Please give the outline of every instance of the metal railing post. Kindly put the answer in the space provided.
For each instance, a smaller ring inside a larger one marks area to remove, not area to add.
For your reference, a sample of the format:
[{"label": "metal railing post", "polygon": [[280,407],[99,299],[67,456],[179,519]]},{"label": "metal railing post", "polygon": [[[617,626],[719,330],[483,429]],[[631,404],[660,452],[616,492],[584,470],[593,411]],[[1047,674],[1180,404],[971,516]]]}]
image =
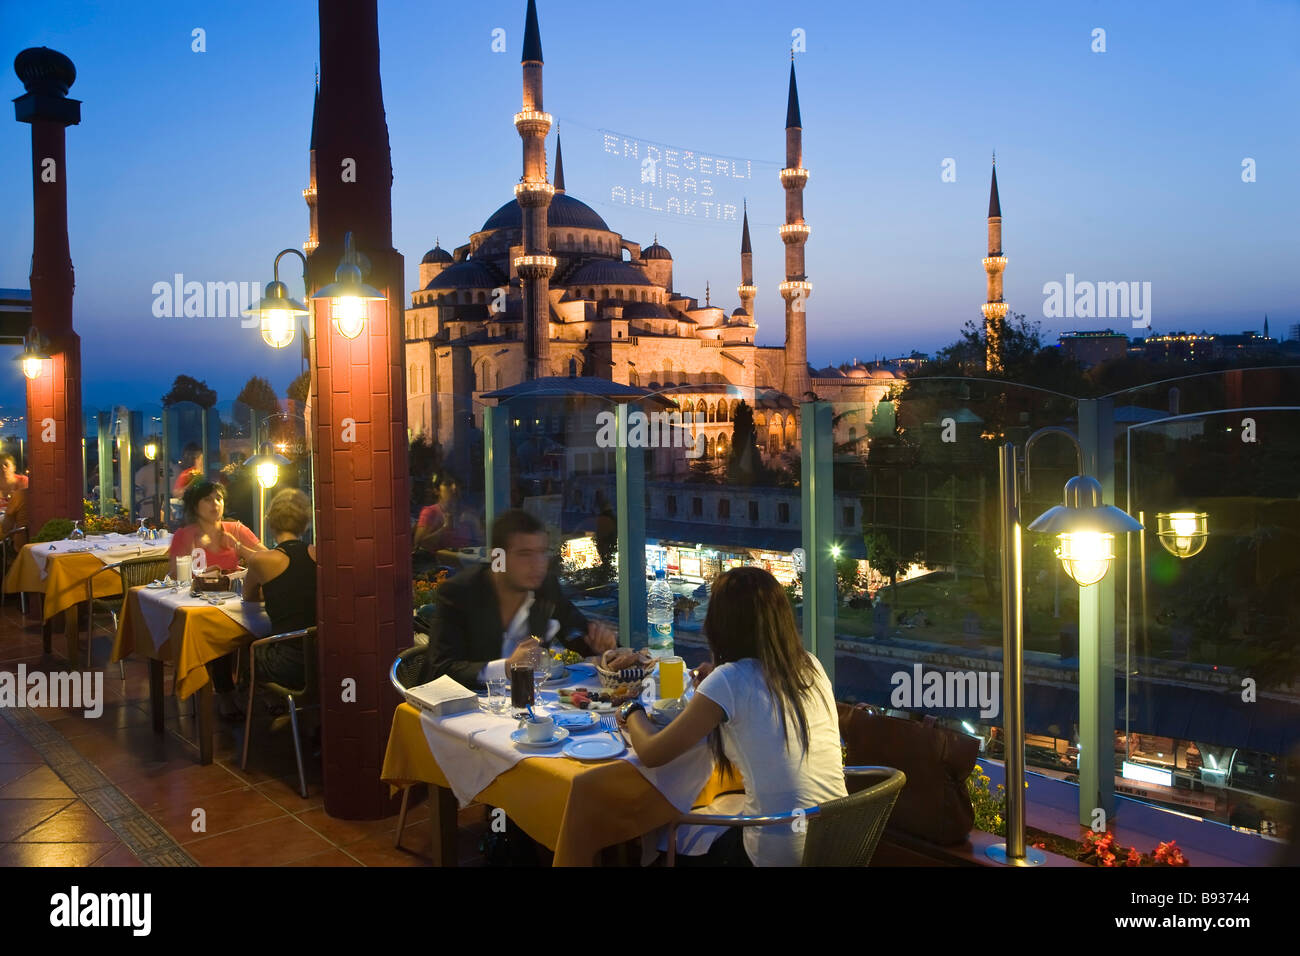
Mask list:
[{"label": "metal railing post", "polygon": [[803,594],[803,638],[805,647],[818,658],[834,687],[835,675],[836,568],[833,552],[833,454],[832,409],[828,401],[801,403],[801,440],[802,446],[800,498],[804,563]]},{"label": "metal railing post", "polygon": [[[645,502],[644,449],[628,450],[626,439],[616,442],[616,498],[619,574],[619,632],[621,645],[639,648],[647,645],[647,594],[645,548]],[[617,434],[623,439],[627,435],[630,403],[622,402],[617,405]]]}]

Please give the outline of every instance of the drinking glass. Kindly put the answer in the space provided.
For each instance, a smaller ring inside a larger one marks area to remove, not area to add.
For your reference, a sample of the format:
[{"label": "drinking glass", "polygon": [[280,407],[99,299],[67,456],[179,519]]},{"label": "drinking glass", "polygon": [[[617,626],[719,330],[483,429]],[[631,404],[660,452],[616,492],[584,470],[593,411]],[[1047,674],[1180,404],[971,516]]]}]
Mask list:
[{"label": "drinking glass", "polygon": [[543,686],[550,678],[552,660],[548,651],[543,647],[539,647],[535,653],[533,662],[534,694],[535,705],[540,706],[543,701],[542,694]]},{"label": "drinking glass", "polygon": [[510,700],[509,681],[505,678],[494,678],[487,681],[488,708],[489,712],[495,715],[503,715],[509,712],[511,699]]},{"label": "drinking glass", "polygon": [[75,540],[79,541],[84,540],[85,536],[84,532],[80,529],[80,520],[74,520],[74,527],[68,535],[68,540]]},{"label": "drinking glass", "polygon": [[146,519],[142,516],[139,522],[139,526],[137,530],[137,536],[141,542],[148,540],[149,536],[149,530],[146,526]]}]

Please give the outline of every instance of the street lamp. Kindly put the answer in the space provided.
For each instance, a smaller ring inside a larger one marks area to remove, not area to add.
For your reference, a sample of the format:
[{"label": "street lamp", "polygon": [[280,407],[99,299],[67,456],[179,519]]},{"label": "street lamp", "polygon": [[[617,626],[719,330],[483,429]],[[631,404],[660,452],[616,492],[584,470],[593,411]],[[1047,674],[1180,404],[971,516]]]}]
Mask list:
[{"label": "street lamp", "polygon": [[43,362],[52,358],[46,350],[47,346],[42,336],[33,326],[27,333],[24,343],[24,351],[15,359],[21,363],[23,372],[27,379],[34,380],[40,376],[43,368]]},{"label": "street lamp", "polygon": [[[998,862],[1018,866],[1039,866],[1047,860],[1043,852],[1025,846],[1023,663],[1023,559],[1020,517],[1020,498],[1015,445],[1007,442],[999,451],[1001,518],[1004,698],[1003,726],[1005,737],[1006,842],[987,849],[987,855]],[[1142,529],[1142,525],[1117,507],[1103,505],[1101,484],[1091,476],[1077,475],[1066,482],[1063,504],[1050,509],[1030,523],[1029,530],[1057,535],[1059,544],[1057,553],[1067,573],[1083,588],[1103,580],[1113,558],[1113,535]],[[1074,443],[1081,471],[1083,456],[1077,435],[1067,429],[1051,426],[1031,434],[1025,445],[1026,487],[1029,483],[1029,453],[1035,442],[1048,433],[1062,434]]]},{"label": "street lamp", "polygon": [[258,520],[258,534],[265,544],[264,528],[266,491],[275,486],[278,481],[280,468],[291,463],[284,456],[270,452],[270,443],[265,443],[260,452],[248,458],[244,463],[246,467],[252,468],[258,484],[259,507]]},{"label": "street lamp", "polygon": [[1207,513],[1182,512],[1157,514],[1158,536],[1161,544],[1169,553],[1184,559],[1196,555],[1205,547],[1208,537],[1208,517]]},{"label": "street lamp", "polygon": [[1077,474],[1066,483],[1063,504],[1051,508],[1029,525],[1029,530],[1058,536],[1059,545],[1056,553],[1068,575],[1083,588],[1098,583],[1106,574],[1114,557],[1114,534],[1142,531],[1142,525],[1119,508],[1102,504],[1102,488],[1097,479]]},{"label": "street lamp", "polygon": [[343,257],[335,273],[335,281],[321,288],[312,298],[316,300],[332,300],[333,321],[340,334],[349,339],[356,339],[364,329],[367,308],[366,303],[370,301],[383,301],[387,298],[382,292],[362,282],[362,273],[356,262],[356,255],[352,247],[352,235],[349,231],[345,236]]}]

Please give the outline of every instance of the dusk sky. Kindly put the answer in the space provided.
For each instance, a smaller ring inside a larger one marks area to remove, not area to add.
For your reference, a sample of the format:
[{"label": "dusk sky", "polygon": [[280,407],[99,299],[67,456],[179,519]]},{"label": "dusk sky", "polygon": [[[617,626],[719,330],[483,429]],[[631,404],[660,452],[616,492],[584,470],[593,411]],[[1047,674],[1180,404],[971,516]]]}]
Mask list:
[{"label": "dusk sky", "polygon": [[[611,198],[616,186],[640,188],[637,163],[608,154],[606,133],[717,157],[753,175],[715,184],[721,203],[750,202],[760,344],[782,343],[781,165],[792,30],[803,30],[807,51],[796,54],[808,182],[809,359],[815,366],[937,348],[952,342],[983,301],[990,152],[997,149],[1009,308],[1043,322],[1049,341],[1066,329],[1111,327],[1134,335],[1130,319],[1044,318],[1044,283],[1066,280],[1150,282],[1154,331],[1260,329],[1266,312],[1275,338],[1300,321],[1299,177],[1300,5],[1291,0],[1230,3],[1121,2],[860,4],[850,2],[710,4],[673,0],[648,4],[539,0],[546,106],[560,124],[568,192],[592,206],[617,232],[646,245],[657,235],[674,254],[676,289],[732,310],[737,304],[739,224],[628,207]],[[251,373],[269,377],[280,394],[300,369],[296,347],[275,354],[236,318],[154,318],[155,282],[269,281],[273,256],[307,237],[307,154],[317,47],[316,6],[311,0],[96,3],[4,0],[0,7],[6,98],[23,94],[11,60],[24,47],[48,45],[74,60],[84,121],[68,130],[69,221],[87,406],[157,401],[179,372],[205,380],[229,401]],[[520,179],[522,149],[511,119],[520,104],[524,0],[457,3],[379,0],[383,83],[394,170],[394,242],[406,259],[408,298],[422,257],[438,237],[448,250],[467,241]],[[0,127],[0,287],[27,288],[31,252],[30,130],[10,113]],[[0,405],[23,401],[17,363],[1,362]],[[303,294],[296,260],[287,260],[290,294]],[[193,29],[206,30],[206,52],[191,51]],[[956,182],[942,182],[944,159],[955,160]],[[505,54],[491,50],[497,27],[505,29]],[[1096,28],[1105,30],[1105,52],[1092,52]],[[1242,182],[1248,158],[1257,181]]]}]

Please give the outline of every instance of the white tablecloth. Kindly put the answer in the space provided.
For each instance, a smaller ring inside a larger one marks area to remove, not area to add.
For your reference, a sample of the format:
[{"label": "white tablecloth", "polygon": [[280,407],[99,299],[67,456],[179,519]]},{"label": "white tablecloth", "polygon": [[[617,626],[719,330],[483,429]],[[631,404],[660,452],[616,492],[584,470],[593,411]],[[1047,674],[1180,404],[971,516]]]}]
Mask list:
[{"label": "white tablecloth", "polygon": [[171,543],[170,533],[150,542],[142,542],[135,534],[110,534],[102,536],[89,536],[83,540],[64,540],[36,544],[31,549],[32,558],[36,563],[42,579],[48,574],[47,562],[51,555],[75,553],[88,553],[107,565],[130,558],[148,556],[165,556]]},{"label": "white tablecloth", "polygon": [[[421,724],[431,751],[462,807],[466,806],[498,776],[526,757],[564,758],[563,745],[543,750],[521,750],[509,737],[518,727],[517,719],[488,714],[480,710],[438,718],[421,710]],[[630,748],[618,759],[627,760],[679,810],[687,813],[712,774],[712,756],[702,739],[699,744],[667,765],[653,769],[645,767]],[[593,675],[590,679],[565,681],[566,686],[599,687],[599,680]],[[572,736],[586,738],[606,734],[599,729]],[[554,700],[553,693],[545,696],[546,700]]]},{"label": "white tablecloth", "polygon": [[[160,589],[143,588],[138,590],[139,607],[156,652],[167,641],[172,620],[178,607],[191,607],[214,606],[212,602],[190,596],[189,588],[180,588],[174,591],[170,588]],[[261,603],[244,603],[237,596],[216,606],[257,638],[271,634],[271,624]]]}]

